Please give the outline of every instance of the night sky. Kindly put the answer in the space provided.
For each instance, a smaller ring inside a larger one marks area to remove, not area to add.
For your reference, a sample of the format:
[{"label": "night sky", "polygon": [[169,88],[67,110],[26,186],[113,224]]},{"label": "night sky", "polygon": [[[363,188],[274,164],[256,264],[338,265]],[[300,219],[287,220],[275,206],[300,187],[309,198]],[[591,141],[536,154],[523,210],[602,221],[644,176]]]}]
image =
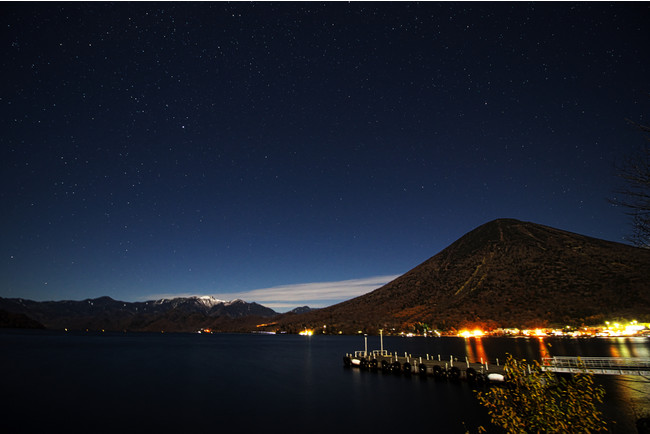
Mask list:
[{"label": "night sky", "polygon": [[280,311],[300,305],[323,306],[372,290],[423,262],[472,229],[495,218],[516,218],[621,243],[631,231],[627,215],[606,201],[620,185],[614,167],[644,143],[644,138],[626,119],[648,125],[650,113],[649,3],[118,3],[3,3],[0,7],[2,41],[0,110],[1,176],[0,296],[47,300],[81,299],[105,296],[128,302],[194,294],[255,301]]}]

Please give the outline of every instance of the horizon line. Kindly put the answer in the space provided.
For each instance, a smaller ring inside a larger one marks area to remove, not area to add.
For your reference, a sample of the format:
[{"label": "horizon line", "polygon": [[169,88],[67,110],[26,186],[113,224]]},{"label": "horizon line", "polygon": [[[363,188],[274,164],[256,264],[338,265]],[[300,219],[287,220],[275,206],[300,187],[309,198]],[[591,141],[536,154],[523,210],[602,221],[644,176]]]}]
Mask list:
[{"label": "horizon line", "polygon": [[201,297],[210,296],[219,300],[230,301],[239,299],[250,303],[254,302],[275,310],[290,310],[297,307],[308,306],[312,308],[322,308],[348,300],[368,293],[383,286],[401,275],[383,275],[337,281],[313,282],[282,285],[235,292],[195,293],[167,293],[151,294],[144,297],[139,297],[140,301],[146,301],[184,297]]}]

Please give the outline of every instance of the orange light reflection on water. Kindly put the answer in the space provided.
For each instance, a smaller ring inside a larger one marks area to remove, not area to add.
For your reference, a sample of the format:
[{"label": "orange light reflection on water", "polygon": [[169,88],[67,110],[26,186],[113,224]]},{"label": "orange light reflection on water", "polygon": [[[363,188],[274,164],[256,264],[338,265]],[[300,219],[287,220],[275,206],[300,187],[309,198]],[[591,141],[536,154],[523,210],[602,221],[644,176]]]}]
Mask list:
[{"label": "orange light reflection on water", "polygon": [[488,357],[487,356],[484,349],[482,339],[478,337],[474,339],[476,346],[476,352],[479,359],[478,361],[481,362],[481,361],[484,363],[488,361]]},{"label": "orange light reflection on water", "polygon": [[646,358],[650,357],[650,348],[645,343],[647,338],[623,337],[618,337],[610,346],[610,354],[612,357],[641,358]]},{"label": "orange light reflection on water", "polygon": [[619,346],[612,343],[612,345],[610,345],[610,353],[612,357],[622,357],[621,353],[619,349]]},{"label": "orange light reflection on water", "polygon": [[468,359],[470,363],[474,363],[475,359],[475,356],[474,351],[471,344],[471,338],[467,337],[463,340],[465,340],[466,354]]},{"label": "orange light reflection on water", "polygon": [[465,338],[466,353],[470,363],[484,363],[488,361],[488,358],[485,352],[483,345],[482,339],[479,337],[475,337],[473,338]]},{"label": "orange light reflection on water", "polygon": [[538,337],[539,344],[540,358],[542,359],[546,358],[550,358],[551,356],[545,341],[543,337]]}]

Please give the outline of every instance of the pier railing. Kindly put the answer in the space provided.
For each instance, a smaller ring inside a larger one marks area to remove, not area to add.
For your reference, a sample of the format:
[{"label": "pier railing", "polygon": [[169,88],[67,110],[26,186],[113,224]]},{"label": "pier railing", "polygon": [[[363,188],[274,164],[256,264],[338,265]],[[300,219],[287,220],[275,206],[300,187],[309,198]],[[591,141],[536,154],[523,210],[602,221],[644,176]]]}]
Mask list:
[{"label": "pier railing", "polygon": [[593,374],[616,375],[633,375],[650,376],[650,358],[637,358],[615,357],[606,358],[590,357],[578,357],[556,356],[542,359],[542,369],[548,371],[559,373],[576,373],[587,372]]}]

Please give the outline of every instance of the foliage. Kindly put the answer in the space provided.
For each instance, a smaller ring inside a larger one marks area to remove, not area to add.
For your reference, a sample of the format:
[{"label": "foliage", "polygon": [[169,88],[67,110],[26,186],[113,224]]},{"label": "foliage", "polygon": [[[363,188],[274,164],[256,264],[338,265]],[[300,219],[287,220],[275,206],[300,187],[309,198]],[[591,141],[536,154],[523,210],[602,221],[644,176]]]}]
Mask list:
[{"label": "foliage", "polygon": [[429,330],[429,325],[423,322],[417,322],[413,325],[413,329],[415,333],[423,334]]},{"label": "foliage", "polygon": [[[644,147],[628,158],[617,169],[617,175],[625,182],[625,187],[616,191],[616,196],[609,201],[613,204],[627,208],[627,213],[632,219],[633,233],[631,239],[632,243],[640,247],[650,247],[650,144],[646,143]],[[635,124],[643,133],[650,134],[650,127]],[[646,139],[650,142],[650,136]]]},{"label": "foliage", "polygon": [[487,408],[493,424],[502,428],[509,433],[585,433],[606,430],[606,423],[602,418],[602,414],[597,408],[597,404],[602,403],[605,392],[602,386],[595,385],[591,374],[581,372],[570,379],[558,378],[552,373],[541,370],[539,363],[528,364],[525,360],[518,361],[509,355],[505,364],[505,383],[501,386],[493,387],[486,391],[478,392],[477,397],[481,405]]}]

